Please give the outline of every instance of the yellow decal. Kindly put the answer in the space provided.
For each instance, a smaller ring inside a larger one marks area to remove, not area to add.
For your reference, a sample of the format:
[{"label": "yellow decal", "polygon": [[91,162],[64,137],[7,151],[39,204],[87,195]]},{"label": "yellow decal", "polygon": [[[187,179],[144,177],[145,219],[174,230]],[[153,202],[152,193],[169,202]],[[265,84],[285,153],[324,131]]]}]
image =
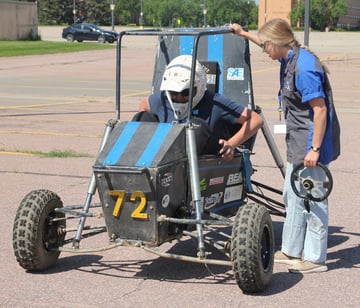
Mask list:
[{"label": "yellow decal", "polygon": [[126,193],[125,191],[121,191],[116,190],[112,191],[109,191],[109,195],[112,196],[117,196],[117,199],[114,208],[113,212],[113,216],[118,217],[121,209],[121,207],[124,201]]},{"label": "yellow decal", "polygon": [[137,198],[138,200],[139,198],[139,204],[132,213],[131,216],[132,218],[137,219],[141,219],[145,220],[148,219],[148,214],[142,212],[144,209],[146,205],[146,198],[143,192],[139,191],[134,191],[136,192],[133,192],[130,198],[130,200],[135,202]]},{"label": "yellow decal", "polygon": [[[136,191],[132,193],[130,197],[130,201],[134,202],[135,204],[139,203],[131,214],[132,219],[137,219],[146,220],[149,218],[147,213],[143,212],[145,210],[146,204],[147,202],[146,197],[143,192],[139,191]],[[113,211],[112,215],[115,217],[119,217],[121,209],[122,206],[125,201],[126,193],[126,191],[120,190],[114,190],[110,191],[109,189],[109,195],[117,197],[115,205]]]}]

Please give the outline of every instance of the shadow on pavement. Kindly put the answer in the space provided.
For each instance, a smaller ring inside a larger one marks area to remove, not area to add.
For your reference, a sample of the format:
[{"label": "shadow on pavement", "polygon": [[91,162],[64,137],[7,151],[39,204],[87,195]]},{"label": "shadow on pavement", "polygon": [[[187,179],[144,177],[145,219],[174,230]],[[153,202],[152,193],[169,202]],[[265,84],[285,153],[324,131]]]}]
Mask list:
[{"label": "shadow on pavement", "polygon": [[[354,246],[328,253],[328,259],[329,263],[328,266],[329,270],[332,270],[341,268],[345,268],[360,267],[360,248],[359,244]],[[354,236],[359,237],[360,233],[347,232],[343,231],[343,227],[333,226],[329,226],[329,236],[328,247],[330,248],[338,246],[344,243],[350,239],[350,236]]]},{"label": "shadow on pavement", "polygon": [[[70,256],[60,257],[55,267],[40,273],[43,274],[52,274],[74,270],[95,274],[119,278],[132,279],[143,279],[159,281],[166,281],[176,283],[195,283],[193,279],[201,279],[200,284],[218,284],[237,285],[230,267],[223,266],[209,265],[181,261],[153,256],[149,253],[149,258],[145,260],[103,260],[103,256],[94,254],[80,254]],[[329,270],[357,267],[360,265],[360,248],[358,244],[357,246],[339,250],[328,254],[328,264]],[[255,296],[269,296],[283,292],[292,288],[296,285],[303,279],[303,275],[295,275],[283,270],[283,272],[274,272],[270,285],[263,292],[251,295]],[[177,243],[167,250],[168,253],[182,255],[187,255],[191,256],[196,254],[196,242],[190,238]],[[329,229],[329,248],[341,245],[349,239],[349,235],[359,236],[359,233],[351,233],[343,232],[341,227],[331,226]],[[281,239],[282,222],[274,222],[274,229],[277,245],[280,245]],[[209,247],[207,249],[211,254],[211,258],[216,259],[222,259],[227,260],[225,256],[215,248]]]}]

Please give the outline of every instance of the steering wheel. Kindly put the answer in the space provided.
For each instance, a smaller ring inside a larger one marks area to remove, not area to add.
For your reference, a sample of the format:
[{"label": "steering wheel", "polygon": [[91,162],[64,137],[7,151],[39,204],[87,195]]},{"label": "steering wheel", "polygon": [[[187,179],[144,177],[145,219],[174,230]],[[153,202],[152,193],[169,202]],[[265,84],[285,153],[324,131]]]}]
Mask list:
[{"label": "steering wheel", "polygon": [[328,197],[332,190],[333,184],[333,179],[331,174],[328,168],[324,164],[319,163],[314,167],[305,167],[303,162],[295,167],[292,171],[290,180],[292,189],[297,196],[304,199],[318,202],[322,201]]}]

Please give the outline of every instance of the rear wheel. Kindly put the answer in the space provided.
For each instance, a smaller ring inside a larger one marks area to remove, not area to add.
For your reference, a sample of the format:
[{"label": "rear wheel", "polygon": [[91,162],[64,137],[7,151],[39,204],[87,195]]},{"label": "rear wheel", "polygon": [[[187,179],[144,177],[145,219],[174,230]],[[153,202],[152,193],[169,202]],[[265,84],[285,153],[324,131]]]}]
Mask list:
[{"label": "rear wheel", "polygon": [[104,35],[100,35],[98,38],[98,42],[101,43],[105,43],[106,41],[106,39]]},{"label": "rear wheel", "polygon": [[65,236],[64,230],[66,226],[65,217],[64,213],[58,213],[53,210],[63,207],[62,202],[56,194],[48,190],[35,190],[26,195],[20,204],[16,214],[13,229],[13,247],[15,256],[18,263],[25,269],[31,271],[41,271],[55,264],[60,253],[58,249],[63,244]]},{"label": "rear wheel", "polygon": [[239,208],[235,218],[232,232],[231,251],[231,260],[233,264],[233,269],[238,286],[246,293],[253,293],[262,291],[270,282],[272,276],[274,261],[274,235],[272,221],[269,212],[264,206],[257,204],[247,204]]}]

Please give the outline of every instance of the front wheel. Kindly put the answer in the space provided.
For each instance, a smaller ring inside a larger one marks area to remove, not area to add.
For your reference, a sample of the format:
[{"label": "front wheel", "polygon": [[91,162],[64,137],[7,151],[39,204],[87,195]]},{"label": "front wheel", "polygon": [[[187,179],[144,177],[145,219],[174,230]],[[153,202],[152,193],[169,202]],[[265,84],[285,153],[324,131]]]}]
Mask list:
[{"label": "front wheel", "polygon": [[56,194],[48,190],[35,190],[26,195],[20,204],[16,214],[13,229],[13,247],[15,256],[18,263],[25,269],[31,271],[41,271],[53,265],[57,260],[60,253],[58,249],[64,243],[66,223],[64,213],[55,212],[55,208],[63,208],[62,202]]},{"label": "front wheel", "polygon": [[69,42],[73,42],[74,40],[74,36],[71,34],[67,34],[66,37],[66,41]]},{"label": "front wheel", "polygon": [[238,209],[234,222],[232,231],[231,252],[231,260],[233,264],[233,269],[238,286],[246,293],[253,293],[262,291],[270,282],[273,273],[274,257],[274,234],[272,221],[269,213],[265,206],[257,204],[246,204]]}]

